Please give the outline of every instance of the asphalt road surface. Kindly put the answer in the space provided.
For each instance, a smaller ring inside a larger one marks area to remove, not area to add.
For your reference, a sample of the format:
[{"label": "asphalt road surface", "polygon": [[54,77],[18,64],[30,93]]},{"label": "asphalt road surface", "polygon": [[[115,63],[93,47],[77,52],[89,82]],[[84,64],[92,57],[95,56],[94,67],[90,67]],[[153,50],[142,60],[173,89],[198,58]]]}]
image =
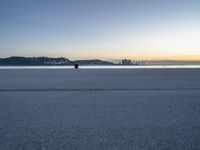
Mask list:
[{"label": "asphalt road surface", "polygon": [[98,69],[91,69],[75,70],[71,69],[63,70],[31,70],[0,70],[0,150],[61,150],[145,150],[153,150],[157,149],[168,150],[196,150],[200,149],[200,69]]}]

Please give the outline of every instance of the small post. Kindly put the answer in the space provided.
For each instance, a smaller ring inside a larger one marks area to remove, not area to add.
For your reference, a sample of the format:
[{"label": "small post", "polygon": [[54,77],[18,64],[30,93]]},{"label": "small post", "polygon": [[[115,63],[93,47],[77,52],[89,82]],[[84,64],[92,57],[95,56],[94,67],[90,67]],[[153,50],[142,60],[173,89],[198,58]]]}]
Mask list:
[{"label": "small post", "polygon": [[74,64],[74,69],[78,69],[79,67],[79,65],[78,64]]}]

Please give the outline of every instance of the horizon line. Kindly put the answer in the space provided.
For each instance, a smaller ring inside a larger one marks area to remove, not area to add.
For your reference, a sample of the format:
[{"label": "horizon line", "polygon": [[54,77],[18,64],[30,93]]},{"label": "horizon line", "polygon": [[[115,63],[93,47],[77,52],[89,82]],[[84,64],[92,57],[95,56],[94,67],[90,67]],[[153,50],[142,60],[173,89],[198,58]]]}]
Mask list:
[{"label": "horizon line", "polygon": [[29,56],[25,55],[27,56],[21,55],[22,56],[18,55],[12,55],[14,56],[10,55],[12,56],[0,57],[0,59],[2,59],[14,57],[18,57],[33,58],[41,57],[56,58],[65,58],[71,60],[104,60],[115,61],[119,61],[125,59],[127,59],[133,61],[174,61],[181,62],[179,61],[192,62],[200,62],[199,58],[198,60],[196,59],[137,59],[122,57],[124,58],[95,58],[97,57],[91,58],[84,58],[70,59],[69,57],[63,56],[43,56],[45,55],[39,56],[40,55],[36,56]]}]

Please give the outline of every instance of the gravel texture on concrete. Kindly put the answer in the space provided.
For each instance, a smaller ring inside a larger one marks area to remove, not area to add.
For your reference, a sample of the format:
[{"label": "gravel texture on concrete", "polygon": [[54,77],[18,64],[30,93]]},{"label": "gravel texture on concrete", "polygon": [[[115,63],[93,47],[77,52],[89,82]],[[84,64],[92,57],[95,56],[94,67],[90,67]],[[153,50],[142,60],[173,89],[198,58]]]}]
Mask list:
[{"label": "gravel texture on concrete", "polygon": [[67,70],[0,70],[0,150],[39,150],[41,149],[48,150],[60,149],[67,150],[153,150],[158,149],[169,150],[196,150],[200,148],[200,69],[148,69],[144,70],[124,69],[113,70],[105,69],[97,70],[93,69],[89,70],[75,70],[69,69]]}]

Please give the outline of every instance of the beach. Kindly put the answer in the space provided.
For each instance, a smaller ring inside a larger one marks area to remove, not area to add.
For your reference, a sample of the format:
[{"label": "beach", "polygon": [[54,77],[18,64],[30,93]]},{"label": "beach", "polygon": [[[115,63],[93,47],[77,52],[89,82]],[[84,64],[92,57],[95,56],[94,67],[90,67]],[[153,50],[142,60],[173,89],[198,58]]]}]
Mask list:
[{"label": "beach", "polygon": [[200,69],[186,69],[182,68],[178,69],[156,69],[53,69],[0,69],[0,150],[42,149],[49,150],[53,149],[74,150],[134,150],[177,149],[185,150],[200,149]]}]

